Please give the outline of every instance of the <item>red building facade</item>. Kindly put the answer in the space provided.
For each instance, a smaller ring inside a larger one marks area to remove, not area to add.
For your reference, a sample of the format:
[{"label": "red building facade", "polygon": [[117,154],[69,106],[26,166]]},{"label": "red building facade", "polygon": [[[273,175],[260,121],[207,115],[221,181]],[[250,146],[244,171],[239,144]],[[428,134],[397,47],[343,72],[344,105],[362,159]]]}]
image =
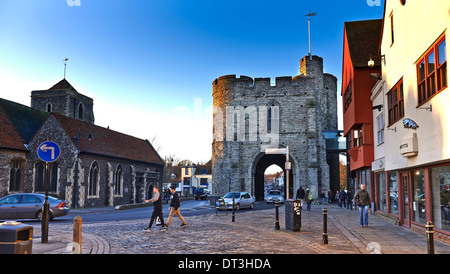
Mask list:
[{"label": "red building facade", "polygon": [[[343,104],[343,111],[344,135],[346,136],[348,144],[348,154],[350,167],[349,182],[348,188],[354,193],[363,182],[367,187],[374,201],[373,196],[374,191],[372,182],[371,165],[374,159],[373,120],[372,112],[371,91],[381,73],[381,58],[379,58],[379,47],[382,25],[382,20],[368,20],[364,21],[346,22],[344,26],[343,62],[342,75],[342,86],[341,93]],[[374,59],[373,66],[369,66],[368,61]]]}]

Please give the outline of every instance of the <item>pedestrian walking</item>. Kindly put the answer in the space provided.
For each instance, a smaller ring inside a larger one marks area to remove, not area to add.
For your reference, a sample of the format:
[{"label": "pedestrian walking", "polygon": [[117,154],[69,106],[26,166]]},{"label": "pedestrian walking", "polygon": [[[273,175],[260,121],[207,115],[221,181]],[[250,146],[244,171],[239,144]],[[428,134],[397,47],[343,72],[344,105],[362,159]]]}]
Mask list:
[{"label": "pedestrian walking", "polygon": [[183,217],[180,212],[180,202],[178,194],[175,190],[176,187],[175,186],[171,186],[170,189],[170,191],[172,194],[171,202],[169,208],[170,211],[169,218],[164,228],[168,229],[174,215],[176,214],[182,222],[181,227],[183,227],[187,226],[187,225]]},{"label": "pedestrian walking", "polygon": [[344,207],[345,209],[346,205],[346,193],[343,188],[339,194],[340,206],[340,207]]},{"label": "pedestrian walking", "polygon": [[305,192],[303,188],[302,187],[301,185],[297,191],[296,198],[297,199],[298,199],[301,201],[301,205],[302,207],[305,201]]},{"label": "pedestrian walking", "polygon": [[347,208],[351,210],[353,210],[353,195],[352,197],[351,192],[352,191],[348,190],[347,195]]},{"label": "pedestrian walking", "polygon": [[159,218],[162,227],[161,230],[164,226],[164,222],[162,210],[162,196],[159,191],[159,187],[155,186],[153,189],[154,197],[150,200],[146,200],[143,202],[149,203],[153,203],[153,212],[148,227],[144,229],[146,231],[151,233],[151,229],[152,225],[156,218]]},{"label": "pedestrian walking", "polygon": [[328,194],[328,204],[330,204],[330,206],[333,202],[333,194],[331,190],[332,189],[329,189]]},{"label": "pedestrian walking", "polygon": [[321,204],[324,205],[325,195],[325,193],[321,190],[319,194],[319,198],[321,199]]},{"label": "pedestrian walking", "polygon": [[307,211],[310,211],[312,202],[313,202],[313,196],[309,189],[307,187],[305,194],[307,206]]},{"label": "pedestrian walking", "polygon": [[368,227],[368,209],[370,206],[371,200],[370,202],[370,197],[365,184],[362,184],[361,187],[356,193],[354,197],[355,202],[358,207],[359,210],[360,224],[361,227]]},{"label": "pedestrian walking", "polygon": [[339,199],[339,191],[336,191],[335,198],[338,206],[341,206],[341,203]]}]

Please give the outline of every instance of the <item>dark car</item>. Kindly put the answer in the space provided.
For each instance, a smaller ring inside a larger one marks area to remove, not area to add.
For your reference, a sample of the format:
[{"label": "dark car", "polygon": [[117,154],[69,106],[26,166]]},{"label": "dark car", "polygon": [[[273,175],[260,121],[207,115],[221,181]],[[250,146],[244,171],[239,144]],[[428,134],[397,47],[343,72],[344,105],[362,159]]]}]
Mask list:
[{"label": "dark car", "polygon": [[195,200],[199,200],[198,199],[202,200],[206,200],[207,198],[207,194],[203,188],[198,188],[200,189],[196,189],[194,194],[195,198]]},{"label": "dark car", "polygon": [[[0,219],[35,219],[42,220],[42,207],[45,200],[45,195],[41,194],[33,193],[20,193],[9,195],[0,199]],[[50,220],[56,217],[60,217],[65,215],[69,212],[69,208],[66,201],[60,200],[50,196],[48,196],[49,205],[49,220]]]}]

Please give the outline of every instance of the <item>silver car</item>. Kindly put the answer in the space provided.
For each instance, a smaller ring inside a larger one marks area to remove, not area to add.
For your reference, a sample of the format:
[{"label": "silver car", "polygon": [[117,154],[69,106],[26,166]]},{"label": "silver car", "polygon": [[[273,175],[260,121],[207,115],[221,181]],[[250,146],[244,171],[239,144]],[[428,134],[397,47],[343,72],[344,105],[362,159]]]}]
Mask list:
[{"label": "silver car", "polygon": [[225,202],[226,208],[228,209],[232,209],[232,199],[234,196],[235,200],[235,210],[239,210],[242,208],[248,208],[253,209],[254,205],[254,198],[247,192],[229,192],[223,197]]},{"label": "silver car", "polygon": [[[12,194],[0,199],[0,219],[38,219],[40,222],[42,219],[42,207],[45,200],[45,195],[41,194],[33,193],[22,193],[18,194]],[[50,220],[56,217],[60,217],[65,215],[69,213],[69,208],[66,201],[60,200],[50,196],[48,196],[48,200],[50,205],[49,210],[49,220]]]},{"label": "silver car", "polygon": [[277,202],[282,203],[284,202],[284,198],[282,194],[281,195],[281,191],[277,190],[270,190],[266,197],[265,198],[266,202],[269,203],[279,201]]}]

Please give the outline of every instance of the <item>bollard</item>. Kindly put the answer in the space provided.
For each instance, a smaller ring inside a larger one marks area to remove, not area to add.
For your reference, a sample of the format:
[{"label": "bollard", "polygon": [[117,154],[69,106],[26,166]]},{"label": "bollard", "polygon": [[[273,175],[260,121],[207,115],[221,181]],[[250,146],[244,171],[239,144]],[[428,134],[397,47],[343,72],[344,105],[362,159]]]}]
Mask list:
[{"label": "bollard", "polygon": [[327,208],[326,206],[323,210],[323,236],[322,243],[324,244],[328,244],[328,240],[327,227]]},{"label": "bollard", "polygon": [[275,228],[276,230],[280,230],[279,219],[279,204],[278,199],[275,203],[275,213],[276,217]]},{"label": "bollard", "polygon": [[73,241],[72,254],[82,254],[82,219],[80,216],[76,216],[73,221]]},{"label": "bollard", "polygon": [[427,222],[426,226],[427,232],[426,230],[427,236],[427,242],[428,254],[434,254],[434,235],[433,237],[434,232],[433,230],[434,226],[430,220],[429,222]]},{"label": "bollard", "polygon": [[233,196],[232,201],[232,222],[235,222],[235,199]]}]

